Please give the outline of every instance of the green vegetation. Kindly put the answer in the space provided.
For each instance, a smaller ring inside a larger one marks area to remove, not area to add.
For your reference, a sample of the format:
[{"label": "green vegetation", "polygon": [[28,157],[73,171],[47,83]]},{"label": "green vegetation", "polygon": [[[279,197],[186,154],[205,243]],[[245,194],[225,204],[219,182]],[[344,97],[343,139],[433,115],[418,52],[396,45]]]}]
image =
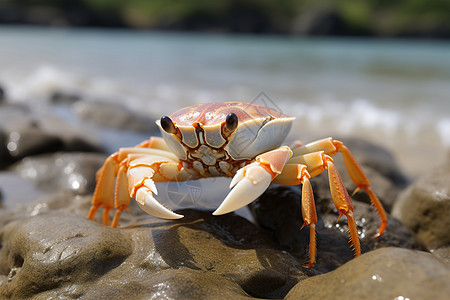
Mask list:
[{"label": "green vegetation", "polygon": [[398,36],[450,37],[450,0],[399,0],[395,1],[379,0],[218,0],[55,0],[0,0],[0,23],[17,23],[53,25],[118,27],[235,32],[300,34],[341,35]]}]

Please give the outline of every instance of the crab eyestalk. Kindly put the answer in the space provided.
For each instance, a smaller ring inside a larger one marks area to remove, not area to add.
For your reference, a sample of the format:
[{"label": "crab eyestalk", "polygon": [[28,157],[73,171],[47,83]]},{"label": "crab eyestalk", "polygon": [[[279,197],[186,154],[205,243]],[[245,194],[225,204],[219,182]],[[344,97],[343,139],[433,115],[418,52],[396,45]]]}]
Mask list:
[{"label": "crab eyestalk", "polygon": [[225,122],[222,127],[222,134],[224,138],[225,138],[229,137],[231,133],[235,131],[238,126],[239,123],[237,115],[234,113],[229,113],[226,118]]},{"label": "crab eyestalk", "polygon": [[163,116],[161,119],[160,123],[162,128],[168,133],[172,134],[176,134],[177,133],[177,129],[175,125],[171,119],[167,116]]}]

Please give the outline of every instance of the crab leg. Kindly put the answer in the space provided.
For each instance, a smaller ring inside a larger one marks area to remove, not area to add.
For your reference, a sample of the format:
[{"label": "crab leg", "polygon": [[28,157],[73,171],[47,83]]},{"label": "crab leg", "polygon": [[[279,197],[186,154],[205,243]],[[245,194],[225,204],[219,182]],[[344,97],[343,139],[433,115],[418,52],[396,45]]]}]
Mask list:
[{"label": "crab leg", "polygon": [[253,201],[261,195],[267,188],[275,177],[281,173],[285,164],[292,154],[292,152],[288,147],[284,146],[279,148],[262,154],[257,156],[254,162],[241,169],[240,168],[231,181],[230,188],[233,188],[216,211],[213,212],[213,215],[222,215],[233,211],[245,206]]},{"label": "crab leg", "polygon": [[[109,212],[114,206],[117,210],[113,221],[112,228],[117,226],[119,217],[122,211],[127,209],[130,199],[130,195],[126,196],[128,190],[126,169],[131,160],[141,157],[151,157],[158,158],[163,161],[176,162],[178,161],[177,157],[173,154],[164,150],[165,146],[164,141],[157,138],[153,138],[142,143],[136,147],[128,148],[122,148],[117,152],[108,157],[103,165],[97,173],[97,183],[92,200],[92,204],[88,216],[89,219],[93,219],[99,207],[103,206],[103,221],[104,225],[109,225]],[[145,148],[150,146],[156,148]]]},{"label": "crab leg", "polygon": [[371,188],[369,180],[351,152],[341,141],[334,140],[331,138],[328,138],[310,143],[302,147],[293,150],[293,159],[299,156],[310,153],[320,151],[324,151],[328,155],[333,156],[339,152],[342,153],[347,170],[352,180],[357,187],[353,194],[354,194],[361,189],[365,190],[369,196],[372,204],[373,204],[380,216],[381,221],[381,225],[378,232],[374,237],[380,236],[384,231],[387,225],[387,217],[384,209],[380,201]]},{"label": "crab leg", "polygon": [[[342,215],[346,215],[350,233],[350,237],[356,256],[361,255],[359,239],[353,214],[353,206],[350,197],[334,164],[332,158],[324,153],[324,151],[320,151],[291,158],[279,176],[273,181],[276,183],[292,185],[303,184],[302,207],[302,214],[305,222],[303,226],[310,225],[310,261],[307,266],[311,267],[314,262],[315,250],[315,224],[317,220],[312,192],[309,181],[309,176],[313,177],[316,176],[325,170],[328,170],[329,184],[333,201],[340,214],[339,219]],[[306,174],[303,168],[307,169]],[[306,195],[304,194],[306,189]]]},{"label": "crab leg", "polygon": [[99,207],[103,206],[104,209],[103,214],[103,221],[104,225],[109,225],[109,219],[108,212],[113,208],[114,204],[114,191],[115,177],[119,169],[118,151],[107,158],[104,164],[97,173],[97,183],[92,200],[92,204],[88,216],[89,219],[93,219]]},{"label": "crab leg", "polygon": [[301,209],[304,222],[302,228],[309,225],[310,231],[309,257],[310,259],[307,264],[308,268],[312,267],[315,261],[316,255],[316,231],[315,231],[317,220],[317,216],[312,187],[310,181],[311,176],[307,169],[307,166],[303,164],[287,164],[280,175],[275,178],[274,182],[282,184],[293,185],[302,184],[303,186],[302,190]]}]

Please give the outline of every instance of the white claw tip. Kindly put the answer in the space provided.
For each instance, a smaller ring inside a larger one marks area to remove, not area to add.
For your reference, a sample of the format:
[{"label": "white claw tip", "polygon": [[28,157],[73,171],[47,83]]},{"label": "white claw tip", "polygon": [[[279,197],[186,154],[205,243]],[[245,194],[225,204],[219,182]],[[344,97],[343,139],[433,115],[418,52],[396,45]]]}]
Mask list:
[{"label": "white claw tip", "polygon": [[[147,192],[142,188],[138,190],[137,197],[135,197],[141,201],[137,201],[140,208],[149,214],[159,218],[168,219],[179,219],[184,217],[184,216],[176,213],[167,208],[156,200],[151,193]],[[142,204],[142,199],[144,200]]]}]

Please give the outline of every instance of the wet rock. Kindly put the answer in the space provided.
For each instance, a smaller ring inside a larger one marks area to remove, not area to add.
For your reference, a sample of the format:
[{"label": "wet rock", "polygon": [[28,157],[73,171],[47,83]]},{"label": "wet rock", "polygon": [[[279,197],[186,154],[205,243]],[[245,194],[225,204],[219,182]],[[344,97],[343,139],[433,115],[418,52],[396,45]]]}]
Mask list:
[{"label": "wet rock", "polygon": [[[186,217],[176,221],[156,219],[137,213],[133,216],[126,212],[121,220],[122,229],[113,229],[85,218],[89,205],[90,197],[73,197],[68,194],[59,194],[38,201],[4,215],[0,215],[3,225],[0,230],[1,242],[3,246],[0,250],[0,274],[4,277],[0,287],[0,298],[19,299],[38,295],[44,298],[59,297],[77,298],[82,296],[89,298],[112,295],[117,298],[138,297],[150,298],[168,294],[175,298],[206,297],[225,295],[241,298],[245,296],[281,298],[300,280],[306,278],[306,271],[298,261],[288,253],[282,252],[253,225],[246,220],[233,214],[217,217],[208,212],[189,210],[180,211]],[[133,213],[137,208],[132,206]]]},{"label": "wet rock", "polygon": [[36,186],[43,191],[52,192],[62,190],[68,190],[78,194],[88,194],[94,191],[96,179],[96,174],[106,159],[106,155],[94,153],[80,153],[76,152],[70,153],[64,153],[61,152],[52,154],[46,154],[25,158],[10,169],[20,174],[24,178],[33,180]]},{"label": "wet rock", "polygon": [[[377,145],[363,139],[357,138],[347,138],[343,140],[345,144],[352,152],[357,160],[361,165],[369,167],[375,170],[386,178],[394,185],[398,187],[404,187],[410,183],[410,180],[401,170],[393,155],[385,149]],[[373,180],[369,175],[369,180]]]},{"label": "wet rock", "polygon": [[6,104],[1,106],[0,115],[0,168],[4,167],[27,156],[58,151],[89,151],[96,152],[102,150],[95,138],[89,134],[89,132],[73,126],[61,119],[52,115],[33,113],[24,106],[11,104]]},{"label": "wet rock", "polygon": [[[3,246],[0,252],[1,261],[0,274],[7,274],[6,279],[0,287],[0,294],[1,298],[18,299],[27,298],[45,291],[58,288],[62,290],[61,296],[65,294],[80,296],[80,284],[87,284],[115,269],[130,255],[132,250],[130,239],[119,230],[111,230],[98,224],[91,224],[75,215],[66,214],[41,216],[10,223],[2,229]],[[67,286],[71,281],[75,286]]]},{"label": "wet rock", "polygon": [[9,133],[7,140],[7,148],[11,157],[15,160],[18,160],[24,157],[41,153],[58,151],[63,149],[63,141],[58,137],[41,130],[36,123],[29,123],[30,126],[19,128]]},{"label": "wet rock", "polygon": [[158,131],[157,127],[155,123],[155,119],[130,110],[126,106],[105,101],[79,101],[73,105],[73,109],[76,115],[82,120],[90,121],[96,124],[104,127],[108,127],[116,129],[125,130],[148,133]]},{"label": "wet rock", "polygon": [[4,88],[0,85],[0,103],[4,102],[6,99],[6,93]]},{"label": "wet rock", "polygon": [[0,130],[0,169],[1,169],[8,164],[8,163],[11,159],[9,152],[7,148],[7,139],[4,133]]},{"label": "wet rock", "polygon": [[78,94],[71,92],[60,91],[56,91],[50,95],[50,102],[54,104],[72,104],[80,100],[81,100],[81,96]]},{"label": "wet rock", "polygon": [[438,249],[432,251],[433,256],[440,260],[442,262],[450,266],[450,246],[445,246],[447,247],[442,247]]},{"label": "wet rock", "polygon": [[435,258],[429,253],[411,250],[395,248],[384,248],[367,253],[356,259],[329,273],[304,280],[297,284],[288,294],[285,299],[401,299],[446,299],[450,293],[450,287],[448,283],[450,279],[450,269]]},{"label": "wet rock", "polygon": [[[303,224],[300,207],[301,195],[301,188],[296,186],[287,186],[273,185],[256,201],[251,206],[254,217],[260,226],[271,233],[281,247],[304,262],[308,261],[309,228],[300,229]],[[347,233],[348,227],[346,218],[342,217],[337,223],[339,214],[332,201],[326,174],[311,179],[313,187],[319,221],[316,228],[317,234],[317,262],[313,269],[318,274],[331,271],[352,259],[354,255],[348,245],[349,237]],[[424,249],[423,245],[415,236],[412,231],[395,219],[388,215],[388,226],[380,238],[372,239],[373,235],[378,232],[380,221],[379,215],[370,205],[357,201],[353,201],[355,218],[363,252],[370,251],[382,247],[393,246],[414,249]]]},{"label": "wet rock", "polygon": [[415,232],[420,240],[426,245],[428,249],[435,249],[446,246],[450,246],[450,188],[449,184],[450,180],[450,163],[447,163],[418,179],[400,195],[393,208],[392,215],[399,219],[403,223]]},{"label": "wet rock", "polygon": [[41,130],[47,133],[59,137],[63,142],[63,151],[73,151],[96,152],[103,152],[103,147],[92,133],[91,135],[92,129],[83,126],[83,124],[77,124],[73,125],[61,118],[50,114],[35,115],[35,122]]}]

